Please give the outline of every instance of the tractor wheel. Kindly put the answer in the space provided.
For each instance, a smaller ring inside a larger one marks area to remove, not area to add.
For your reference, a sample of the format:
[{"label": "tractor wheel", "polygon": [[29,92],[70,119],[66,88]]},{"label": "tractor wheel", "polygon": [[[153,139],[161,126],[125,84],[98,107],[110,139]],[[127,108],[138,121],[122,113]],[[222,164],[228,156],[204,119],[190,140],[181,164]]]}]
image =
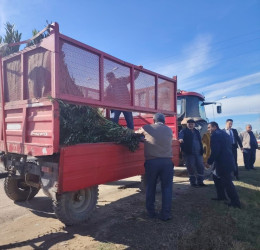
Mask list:
[{"label": "tractor wheel", "polygon": [[6,177],[4,183],[4,189],[7,196],[11,199],[15,201],[23,201],[30,200],[38,193],[39,189],[37,188],[26,185],[24,179],[16,179],[12,177]]},{"label": "tractor wheel", "polygon": [[56,215],[58,219],[68,226],[85,222],[91,215],[93,211],[96,207],[98,196],[98,186],[95,186],[84,189],[78,191],[68,192],[58,195],[57,200],[53,202],[54,210]]},{"label": "tractor wheel", "polygon": [[206,163],[209,157],[211,152],[210,147],[210,135],[209,133],[205,133],[202,138],[203,152],[203,159],[204,163]]},{"label": "tractor wheel", "polygon": [[210,134],[208,132],[204,134],[202,138],[203,152],[203,160],[205,168],[204,169],[204,177],[206,178],[210,177],[210,176],[212,172],[212,166],[210,167],[205,167],[208,165],[206,164],[211,152],[210,147]]},{"label": "tractor wheel", "polygon": [[[145,192],[146,188],[146,178],[145,174],[143,175],[141,175],[141,188],[140,188],[142,192]],[[156,192],[157,193],[161,192],[161,182],[159,178],[157,179]]]}]

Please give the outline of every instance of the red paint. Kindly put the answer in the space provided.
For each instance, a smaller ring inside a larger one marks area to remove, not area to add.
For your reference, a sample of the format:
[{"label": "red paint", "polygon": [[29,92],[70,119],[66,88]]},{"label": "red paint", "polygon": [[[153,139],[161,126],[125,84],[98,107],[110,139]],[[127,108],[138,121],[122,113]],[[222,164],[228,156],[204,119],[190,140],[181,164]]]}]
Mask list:
[{"label": "red paint", "polygon": [[202,95],[196,92],[191,92],[185,91],[181,90],[183,91],[177,92],[177,96],[196,96],[200,98],[201,100],[205,100],[205,97]]},{"label": "red paint", "polygon": [[[144,174],[144,159],[143,144],[140,142],[140,148],[135,152],[130,152],[127,147],[121,145],[117,145],[113,143],[97,143],[93,144],[81,144],[73,146],[63,147],[61,150],[61,154],[59,166],[59,193],[70,191],[73,191],[85,188],[90,186],[97,185],[133,176]],[[175,139],[173,142],[173,154],[174,156],[173,161],[176,166],[178,164],[179,144]]]},{"label": "red paint", "polygon": [[[50,92],[51,97],[78,104],[87,105],[111,109],[127,110],[142,113],[142,116],[134,118],[135,130],[146,124],[153,123],[152,114],[158,112],[164,113],[166,117],[166,123],[173,131],[174,139],[177,138],[176,103],[177,77],[172,79],[124,61],[110,55],[59,33],[59,25],[55,23],[50,35],[40,43],[34,46],[27,47],[23,50],[3,58],[0,61],[1,98],[0,137],[0,151],[17,154],[37,156],[51,155],[55,153],[60,153],[59,172],[59,192],[71,191],[128,177],[143,174],[144,168],[143,144],[140,145],[140,149],[133,153],[123,146],[112,143],[83,144],[60,148],[59,141],[59,108],[57,103],[49,101],[45,90]],[[130,80],[129,89],[131,96],[130,105],[114,103],[110,100],[105,100],[106,88],[108,84],[104,75],[114,69],[109,68],[112,64],[121,67],[116,73],[120,77],[126,77],[125,73],[119,72],[129,71]],[[173,146],[174,156],[173,161],[177,166],[179,153],[179,141],[173,140]],[[20,92],[19,98],[6,102],[11,97],[14,84]],[[133,77],[135,70],[139,70],[142,77],[135,79]],[[67,52],[61,49],[65,42],[67,46]],[[6,69],[9,63],[10,68],[15,68],[15,72]],[[84,68],[80,73],[76,72],[79,67]],[[125,121],[121,118],[120,123],[125,126]],[[29,56],[35,57],[29,63]],[[12,65],[14,59],[20,62]],[[27,100],[28,95],[35,97]],[[43,77],[38,77],[41,73]],[[86,79],[90,79],[90,83]]]}]

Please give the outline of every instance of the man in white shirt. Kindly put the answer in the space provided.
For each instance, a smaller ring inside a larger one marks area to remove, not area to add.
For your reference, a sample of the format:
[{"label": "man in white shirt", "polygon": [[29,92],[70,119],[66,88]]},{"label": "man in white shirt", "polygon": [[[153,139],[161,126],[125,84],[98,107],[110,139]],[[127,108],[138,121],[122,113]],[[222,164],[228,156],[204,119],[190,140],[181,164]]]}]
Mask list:
[{"label": "man in white shirt", "polygon": [[241,140],[236,129],[232,128],[233,122],[233,120],[231,119],[227,119],[226,122],[226,126],[224,130],[230,137],[230,138],[232,145],[232,152],[234,157],[235,163],[235,169],[234,174],[237,180],[239,180],[238,166],[237,161],[237,149],[239,144],[240,149],[243,150],[243,148]]}]

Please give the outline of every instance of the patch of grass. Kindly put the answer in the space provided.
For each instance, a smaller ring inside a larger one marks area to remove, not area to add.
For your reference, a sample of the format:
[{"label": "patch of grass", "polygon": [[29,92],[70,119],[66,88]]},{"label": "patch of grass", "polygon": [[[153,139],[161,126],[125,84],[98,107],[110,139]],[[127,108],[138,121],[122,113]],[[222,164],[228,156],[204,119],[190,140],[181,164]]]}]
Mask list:
[{"label": "patch of grass", "polygon": [[[260,249],[260,238],[259,234],[260,224],[259,214],[260,208],[260,190],[259,186],[260,180],[260,167],[258,171],[252,172],[240,171],[241,181],[234,182],[240,197],[242,209],[230,208],[221,202],[210,201],[210,198],[216,196],[212,188],[199,189],[195,190],[193,194],[189,193],[185,195],[186,203],[184,200],[184,204],[196,202],[194,198],[196,196],[197,204],[189,208],[182,211],[188,213],[189,217],[197,218],[190,221],[194,224],[192,229],[188,234],[180,235],[178,242],[178,249],[198,249],[202,250],[211,249]],[[207,184],[214,185],[213,181],[209,181]]]}]

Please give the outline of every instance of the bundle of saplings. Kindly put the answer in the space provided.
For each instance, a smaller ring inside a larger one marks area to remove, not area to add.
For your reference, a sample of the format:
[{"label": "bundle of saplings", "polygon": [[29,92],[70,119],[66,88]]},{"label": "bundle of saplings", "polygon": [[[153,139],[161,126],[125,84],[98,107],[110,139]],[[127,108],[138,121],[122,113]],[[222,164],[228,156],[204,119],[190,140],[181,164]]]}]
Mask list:
[{"label": "bundle of saplings", "polygon": [[109,142],[114,142],[118,144],[122,144],[128,147],[130,151],[134,151],[138,148],[141,136],[140,134],[136,134],[131,130],[127,128],[121,126],[113,122],[108,120],[102,116],[101,112],[96,108],[84,105],[80,105],[70,104],[65,102],[61,100],[55,100],[59,102],[60,114],[60,145],[72,145],[80,143],[86,143]]}]

